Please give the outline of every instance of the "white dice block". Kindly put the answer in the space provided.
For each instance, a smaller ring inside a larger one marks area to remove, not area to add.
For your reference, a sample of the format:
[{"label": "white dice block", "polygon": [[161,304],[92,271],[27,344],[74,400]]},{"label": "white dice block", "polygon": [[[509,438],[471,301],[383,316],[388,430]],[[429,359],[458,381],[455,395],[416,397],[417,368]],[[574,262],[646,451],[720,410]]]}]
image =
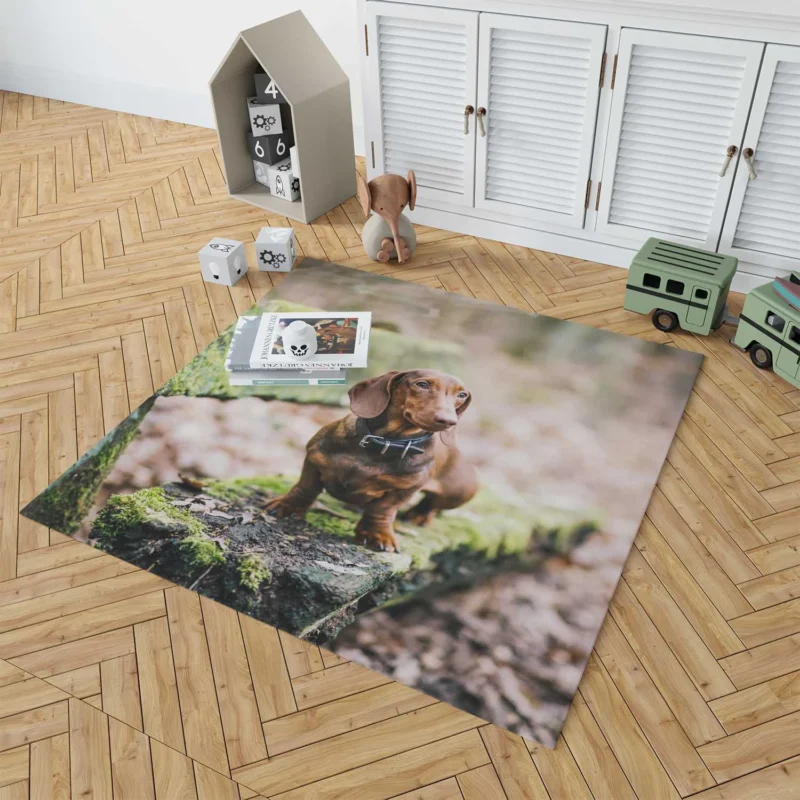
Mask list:
[{"label": "white dice block", "polygon": [[292,171],[291,160],[287,158],[267,168],[269,179],[270,191],[273,196],[280,197],[292,201],[299,199],[300,194],[299,189],[299,178],[295,177]]},{"label": "white dice block", "polygon": [[252,134],[256,137],[267,135],[281,134],[291,126],[291,111],[288,104],[264,104],[256,97],[252,97],[247,100]]},{"label": "white dice block", "polygon": [[229,286],[236,284],[243,276],[247,270],[244,244],[239,241],[216,237],[199,251],[202,277],[206,282],[223,284]]},{"label": "white dice block", "polygon": [[290,228],[263,227],[256,238],[255,246],[257,261],[259,270],[273,272],[287,272],[291,270],[296,259],[296,246],[294,230]]},{"label": "white dice block", "polygon": [[270,191],[270,187],[268,173],[268,167],[265,163],[253,160],[253,164],[255,180],[266,187],[268,194]]},{"label": "white dice block", "polygon": [[297,156],[297,150],[296,146],[292,146],[289,150],[289,155],[291,164],[291,168],[293,176],[297,178],[301,177],[299,164],[299,160]]}]

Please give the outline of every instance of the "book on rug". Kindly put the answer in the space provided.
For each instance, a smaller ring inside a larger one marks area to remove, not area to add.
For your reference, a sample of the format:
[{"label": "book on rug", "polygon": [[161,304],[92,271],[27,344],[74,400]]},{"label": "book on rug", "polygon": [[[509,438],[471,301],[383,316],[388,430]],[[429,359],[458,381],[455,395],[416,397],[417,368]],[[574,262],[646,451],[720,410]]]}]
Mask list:
[{"label": "book on rug", "polygon": [[334,369],[363,368],[367,366],[368,346],[371,323],[371,312],[335,311],[306,313],[291,312],[285,313],[265,313],[260,317],[249,362],[250,369],[288,370],[309,369]]},{"label": "book on rug", "polygon": [[307,368],[298,363],[298,369],[289,370],[283,369],[251,369],[250,359],[253,352],[259,327],[260,315],[238,317],[225,363],[225,369],[230,373],[229,382],[231,386],[326,385],[345,385],[347,374],[346,369]]},{"label": "book on rug", "polygon": [[300,386],[345,385],[348,371],[342,369],[327,370],[323,369],[316,369],[304,370],[252,370],[231,372],[229,382],[231,386]]}]

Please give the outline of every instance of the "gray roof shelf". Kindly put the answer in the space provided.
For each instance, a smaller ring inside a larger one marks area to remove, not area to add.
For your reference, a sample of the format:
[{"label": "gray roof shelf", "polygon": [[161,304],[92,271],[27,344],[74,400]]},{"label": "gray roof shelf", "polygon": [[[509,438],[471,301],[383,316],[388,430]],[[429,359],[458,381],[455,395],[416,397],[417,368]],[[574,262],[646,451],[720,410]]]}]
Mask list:
[{"label": "gray roof shelf", "polygon": [[[210,88],[227,184],[232,197],[262,208],[273,214],[309,223],[355,194],[355,170],[351,104],[348,78],[302,12],[297,11],[241,32],[211,79]],[[255,180],[246,137],[250,127],[246,98],[255,95],[253,74],[262,70],[271,76],[291,107],[300,174],[300,199],[292,202],[272,195]]]}]

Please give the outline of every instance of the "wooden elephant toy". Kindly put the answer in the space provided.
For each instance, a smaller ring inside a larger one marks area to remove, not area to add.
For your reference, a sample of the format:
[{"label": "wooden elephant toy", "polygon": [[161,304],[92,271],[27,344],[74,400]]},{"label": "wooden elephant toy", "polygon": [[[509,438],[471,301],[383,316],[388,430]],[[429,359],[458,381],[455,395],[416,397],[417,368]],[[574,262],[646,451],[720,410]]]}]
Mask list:
[{"label": "wooden elephant toy", "polygon": [[383,174],[368,182],[359,174],[357,178],[357,197],[367,218],[362,233],[362,240],[366,253],[375,261],[386,262],[395,257],[400,263],[409,258],[416,246],[416,235],[410,221],[401,213],[406,206],[413,211],[416,199],[416,181],[414,171],[409,171],[407,179],[395,174]]}]

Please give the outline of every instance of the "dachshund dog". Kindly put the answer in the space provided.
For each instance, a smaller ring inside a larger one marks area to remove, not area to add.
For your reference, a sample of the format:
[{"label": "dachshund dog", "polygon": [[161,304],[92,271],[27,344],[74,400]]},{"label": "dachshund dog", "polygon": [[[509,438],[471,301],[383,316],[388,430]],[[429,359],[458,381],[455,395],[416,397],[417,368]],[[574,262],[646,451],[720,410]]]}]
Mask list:
[{"label": "dachshund dog", "polygon": [[425,497],[402,517],[416,525],[426,525],[439,510],[456,508],[469,501],[476,493],[478,486],[476,471],[462,456],[455,444],[455,427],[471,401],[471,396],[458,378],[435,370],[412,370],[401,372],[393,371],[358,383],[349,390],[351,414],[320,429],[308,442],[301,477],[288,493],[269,502],[265,509],[277,516],[303,516],[323,489],[337,499],[360,508],[364,512],[356,527],[357,541],[374,549],[391,552],[399,551],[392,527],[399,509],[422,489]]}]

